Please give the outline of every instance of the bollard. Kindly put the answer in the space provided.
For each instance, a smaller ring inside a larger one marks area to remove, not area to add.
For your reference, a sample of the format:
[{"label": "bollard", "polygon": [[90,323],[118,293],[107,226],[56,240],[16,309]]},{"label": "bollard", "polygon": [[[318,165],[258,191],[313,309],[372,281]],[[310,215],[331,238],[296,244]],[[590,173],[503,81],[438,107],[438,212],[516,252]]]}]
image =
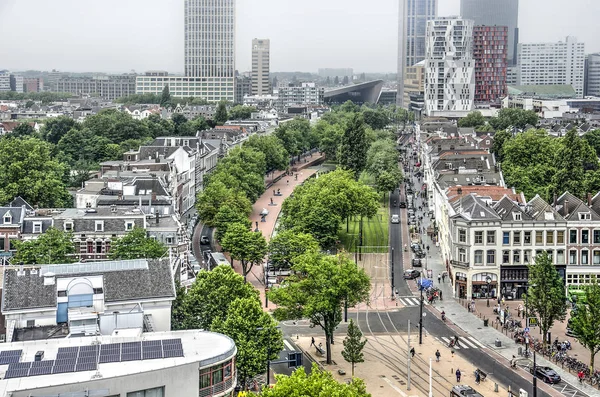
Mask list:
[{"label": "bollard", "polygon": [[451,375],[454,375],[454,371],[452,367],[450,373],[451,371]]},{"label": "bollard", "polygon": [[495,383],[494,386],[494,392],[498,392],[499,390],[498,383]]}]

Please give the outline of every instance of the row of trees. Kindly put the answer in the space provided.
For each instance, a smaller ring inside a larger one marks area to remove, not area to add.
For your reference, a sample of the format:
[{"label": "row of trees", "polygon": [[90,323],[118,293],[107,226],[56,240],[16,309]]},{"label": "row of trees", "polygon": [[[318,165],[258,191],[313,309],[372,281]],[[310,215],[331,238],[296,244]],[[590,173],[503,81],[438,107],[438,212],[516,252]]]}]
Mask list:
[{"label": "row of trees", "polygon": [[478,111],[474,111],[470,113],[465,117],[460,119],[458,123],[458,127],[472,127],[479,131],[496,131],[505,130],[510,128],[514,128],[522,130],[529,126],[535,127],[540,119],[534,111],[515,108],[504,108],[499,111],[497,116],[487,119]]},{"label": "row of trees", "polygon": [[69,93],[41,92],[35,92],[19,93],[15,91],[4,91],[0,93],[0,100],[5,100],[14,101],[18,100],[39,101],[44,105],[63,100],[73,97],[73,94]]},{"label": "row of trees", "polygon": [[[12,259],[15,264],[21,262],[29,265],[42,264],[48,264],[71,263],[77,260],[76,250],[71,232],[61,231],[55,228],[49,228],[45,233],[40,235],[37,239],[28,241],[14,241],[16,252]],[[135,228],[124,236],[112,239],[109,255],[110,259],[120,260],[144,258],[159,258],[166,254],[167,248],[161,243],[147,236],[146,230],[142,228]]]}]

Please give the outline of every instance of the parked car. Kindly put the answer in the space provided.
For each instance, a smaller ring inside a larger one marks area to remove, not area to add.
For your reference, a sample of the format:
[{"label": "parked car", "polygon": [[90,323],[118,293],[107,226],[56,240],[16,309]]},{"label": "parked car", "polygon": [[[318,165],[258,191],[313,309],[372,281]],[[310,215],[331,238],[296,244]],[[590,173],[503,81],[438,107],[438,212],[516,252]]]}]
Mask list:
[{"label": "parked car", "polygon": [[400,223],[400,219],[398,214],[393,214],[391,217],[391,223],[396,224]]},{"label": "parked car", "polygon": [[201,236],[200,240],[200,244],[205,245],[211,244],[210,243],[210,241],[208,236],[202,235],[204,236]]},{"label": "parked car", "polygon": [[399,205],[401,209],[402,208],[406,208],[407,204],[405,203],[407,202],[401,201]]},{"label": "parked car", "polygon": [[417,258],[413,258],[412,261],[412,267],[422,267],[422,263],[421,259]]},{"label": "parked car", "polygon": [[404,279],[412,280],[417,278],[420,277],[420,271],[415,269],[409,269],[404,271]]},{"label": "parked car", "polygon": [[471,387],[467,385],[455,385],[457,386],[453,386],[452,391],[451,389],[450,397],[483,397],[483,395],[478,392]]},{"label": "parked car", "polygon": [[[535,376],[542,380],[546,383],[553,384],[559,383],[561,380],[561,378],[552,368],[543,366],[536,366]],[[529,367],[529,372],[533,374],[533,367]]]}]

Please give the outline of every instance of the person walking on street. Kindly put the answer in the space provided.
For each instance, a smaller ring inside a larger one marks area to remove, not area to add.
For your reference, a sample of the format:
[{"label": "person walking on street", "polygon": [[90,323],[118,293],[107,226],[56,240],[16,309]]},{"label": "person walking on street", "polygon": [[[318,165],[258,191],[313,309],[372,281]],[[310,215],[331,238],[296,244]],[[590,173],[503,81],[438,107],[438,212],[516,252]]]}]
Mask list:
[{"label": "person walking on street", "polygon": [[441,353],[440,354],[439,350],[440,349],[436,350],[435,357],[436,355],[436,362],[439,362],[440,361]]},{"label": "person walking on street", "polygon": [[311,345],[309,346],[315,346],[315,341],[314,337],[311,337]]},{"label": "person walking on street", "polygon": [[455,374],[456,374],[457,383],[460,383],[461,377],[461,373],[460,369],[457,369]]},{"label": "person walking on street", "polygon": [[[445,273],[442,273],[442,282],[446,283],[445,282]],[[429,246],[426,248],[429,249]]]},{"label": "person walking on street", "polygon": [[414,347],[411,347],[410,354],[411,352],[411,357],[414,357],[415,353],[415,351]]},{"label": "person walking on street", "polygon": [[438,283],[441,283],[441,274],[438,274],[437,279],[438,277]]},{"label": "person walking on street", "polygon": [[480,381],[481,379],[479,371],[475,371],[475,382],[476,384],[480,384]]}]

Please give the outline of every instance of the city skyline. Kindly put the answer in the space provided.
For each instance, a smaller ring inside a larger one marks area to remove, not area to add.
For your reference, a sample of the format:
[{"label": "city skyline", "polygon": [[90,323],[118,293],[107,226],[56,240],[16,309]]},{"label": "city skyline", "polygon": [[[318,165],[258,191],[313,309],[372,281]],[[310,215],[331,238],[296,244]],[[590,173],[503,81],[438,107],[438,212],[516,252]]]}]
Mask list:
[{"label": "city skyline", "polygon": [[[49,70],[55,69],[73,72],[100,72],[115,73],[161,69],[174,73],[184,73],[183,18],[183,0],[172,0],[169,8],[157,0],[133,0],[124,4],[111,0],[98,4],[88,4],[83,8],[73,0],[58,0],[52,3],[35,0],[20,1],[7,0],[0,2],[0,34],[19,39],[5,41],[0,46],[0,54],[4,62],[0,67],[17,71],[26,69]],[[262,0],[260,8],[248,0],[237,0],[236,69],[242,72],[251,70],[251,40],[256,37],[271,38],[271,71],[316,71],[320,67],[352,67],[357,73],[366,72],[394,73],[397,69],[398,0],[380,0],[377,7],[363,8],[357,0],[331,0],[324,5],[316,0],[307,0],[307,6],[300,9],[276,0]],[[576,36],[579,41],[586,43],[586,53],[600,52],[600,42],[594,35],[594,16],[600,12],[600,3],[589,0],[573,0],[566,10],[558,0],[548,0],[543,7],[536,6],[536,0],[520,0],[520,42],[556,42],[569,35]],[[460,15],[460,0],[439,0],[439,16]],[[297,29],[302,25],[319,27],[319,29]],[[28,24],[21,24],[23,13],[27,14]]]}]

